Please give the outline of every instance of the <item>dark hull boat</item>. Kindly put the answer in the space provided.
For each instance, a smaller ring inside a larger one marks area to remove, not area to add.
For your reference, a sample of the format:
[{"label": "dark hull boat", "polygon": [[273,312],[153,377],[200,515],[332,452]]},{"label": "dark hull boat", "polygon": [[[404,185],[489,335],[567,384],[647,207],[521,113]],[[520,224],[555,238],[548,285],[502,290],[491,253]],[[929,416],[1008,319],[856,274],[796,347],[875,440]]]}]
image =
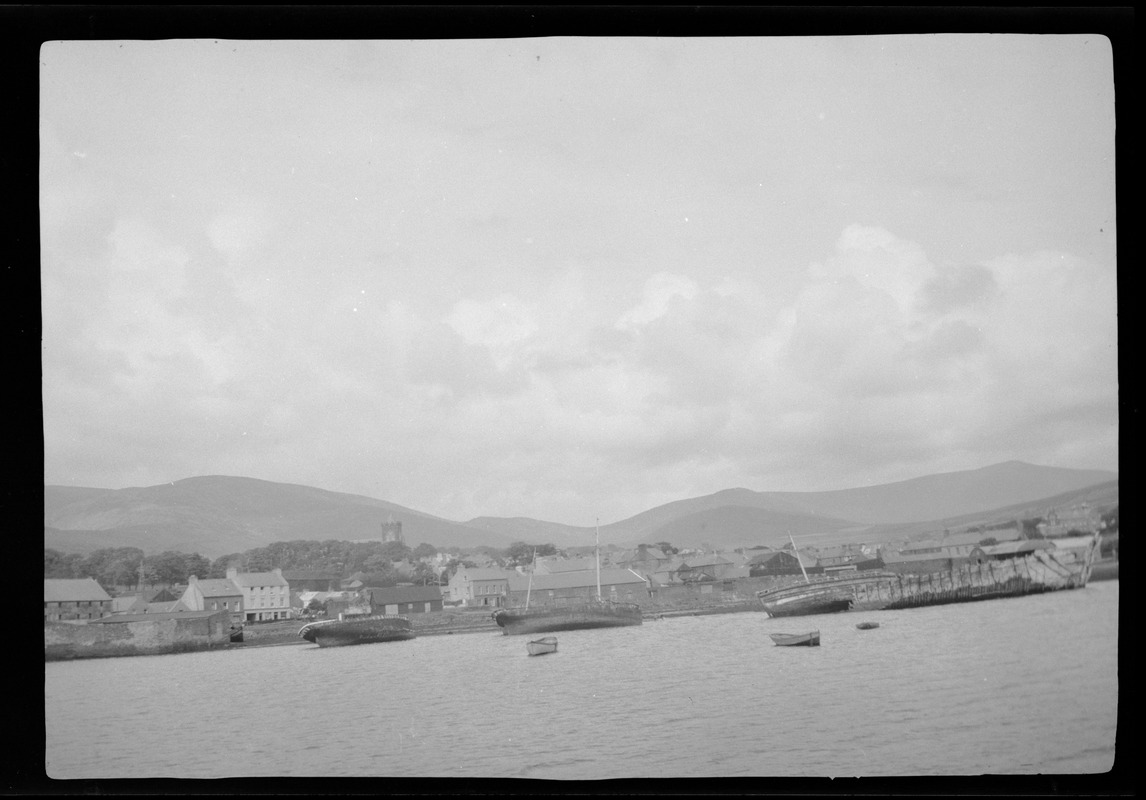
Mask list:
[{"label": "dark hull boat", "polygon": [[299,632],[300,637],[321,647],[331,647],[407,640],[416,638],[416,634],[409,619],[401,616],[369,615],[330,620],[325,620],[306,624]]},{"label": "dark hull boat", "polygon": [[879,627],[879,623],[873,622],[861,622],[856,625],[857,629],[864,630],[874,629]]},{"label": "dark hull boat", "polygon": [[1099,541],[1096,533],[1092,539],[1085,537],[1073,540],[1080,545],[1073,548],[1039,549],[1018,557],[957,565],[948,570],[922,574],[903,574],[891,572],[858,573],[848,577],[822,578],[779,588],[758,592],[757,596],[767,614],[774,617],[803,615],[851,610],[901,609],[1020,596],[1044,592],[1085,587],[1090,577]]},{"label": "dark hull boat", "polygon": [[493,617],[505,635],[539,633],[586,629],[633,626],[642,624],[642,615],[638,604],[589,601],[584,603],[569,606],[501,609],[493,613]]},{"label": "dark hull boat", "polygon": [[537,656],[556,652],[558,643],[556,637],[545,637],[540,639],[531,641],[527,643],[527,651],[530,656]]},{"label": "dark hull boat", "polygon": [[820,635],[819,630],[800,634],[770,634],[770,636],[777,646],[820,646]]}]

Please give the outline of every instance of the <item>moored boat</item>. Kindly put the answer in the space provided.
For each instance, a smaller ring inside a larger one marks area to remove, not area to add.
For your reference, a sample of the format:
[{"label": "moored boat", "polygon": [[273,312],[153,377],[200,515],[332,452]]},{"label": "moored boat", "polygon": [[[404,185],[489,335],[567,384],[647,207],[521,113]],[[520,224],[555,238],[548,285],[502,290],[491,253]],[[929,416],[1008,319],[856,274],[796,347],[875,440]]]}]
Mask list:
[{"label": "moored boat", "polygon": [[632,626],[642,624],[642,615],[638,604],[591,600],[587,602],[564,606],[504,609],[494,612],[493,617],[505,635],[531,634],[572,630]]},{"label": "moored boat", "polygon": [[874,629],[879,627],[879,623],[875,622],[861,622],[856,625],[856,629],[865,630]]},{"label": "moored boat", "polygon": [[596,552],[597,585],[595,598],[579,602],[529,607],[533,572],[531,572],[525,607],[500,609],[493,612],[493,618],[504,634],[531,634],[586,629],[637,626],[642,624],[643,617],[639,604],[601,599],[599,535],[598,529]]},{"label": "moored boat", "polygon": [[1090,578],[1098,545],[1098,535],[1056,540],[1054,547],[1039,548],[1007,558],[960,563],[942,571],[919,574],[905,574],[883,571],[809,580],[805,573],[805,583],[756,592],[759,600],[769,616],[790,616],[850,610],[900,609],[1019,596],[1036,593],[1085,587]]},{"label": "moored boat", "polygon": [[816,631],[798,634],[770,634],[770,636],[777,646],[820,646],[820,634],[817,629]]},{"label": "moored boat", "polygon": [[531,641],[527,643],[527,650],[530,656],[535,656],[553,653],[557,651],[558,642],[556,637],[543,637],[543,638]]},{"label": "moored boat", "polygon": [[331,647],[407,640],[417,638],[409,618],[402,616],[376,615],[343,615],[340,619],[324,620],[309,623],[301,628],[298,635],[305,640],[315,643],[320,647]]}]

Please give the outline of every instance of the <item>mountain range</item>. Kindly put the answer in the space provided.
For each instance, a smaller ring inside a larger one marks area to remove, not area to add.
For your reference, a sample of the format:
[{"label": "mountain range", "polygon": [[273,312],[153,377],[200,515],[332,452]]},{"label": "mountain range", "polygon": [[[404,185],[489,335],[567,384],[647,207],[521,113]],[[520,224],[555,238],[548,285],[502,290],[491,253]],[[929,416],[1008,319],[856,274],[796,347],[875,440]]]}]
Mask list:
[{"label": "mountain range", "polygon": [[[82,554],[103,547],[137,546],[148,553],[175,550],[213,558],[289,540],[381,540],[383,523],[401,521],[404,540],[411,546],[424,542],[440,547],[506,547],[517,541],[566,547],[593,545],[594,529],[524,518],[481,517],[460,523],[373,498],[245,477],[201,476],[154,486],[118,490],[45,485],[44,507],[45,547]],[[888,484],[822,492],[770,492],[737,488],[665,504],[600,528],[600,543],[625,546],[666,541],[678,547],[729,548],[758,545],[780,546],[792,536],[801,545],[824,546],[849,542],[899,541],[965,526],[1041,516],[1050,508],[1086,501],[1101,512],[1118,505],[1118,476],[1115,472],[1047,467],[1012,461],[978,469],[930,475]]]}]

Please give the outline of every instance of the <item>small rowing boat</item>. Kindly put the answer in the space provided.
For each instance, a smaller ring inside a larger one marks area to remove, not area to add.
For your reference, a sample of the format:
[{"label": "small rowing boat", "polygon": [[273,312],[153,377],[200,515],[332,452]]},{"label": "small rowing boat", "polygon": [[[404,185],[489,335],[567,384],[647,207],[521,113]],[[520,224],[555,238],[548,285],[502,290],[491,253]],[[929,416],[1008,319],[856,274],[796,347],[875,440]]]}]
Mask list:
[{"label": "small rowing boat", "polygon": [[777,646],[820,646],[820,634],[818,630],[812,632],[797,634],[769,634]]},{"label": "small rowing boat", "polygon": [[527,649],[530,656],[536,656],[556,652],[558,643],[556,637],[544,637],[540,639],[531,641],[527,643]]},{"label": "small rowing boat", "polygon": [[879,623],[875,622],[861,622],[856,625],[857,629],[864,630],[874,629],[879,627]]}]

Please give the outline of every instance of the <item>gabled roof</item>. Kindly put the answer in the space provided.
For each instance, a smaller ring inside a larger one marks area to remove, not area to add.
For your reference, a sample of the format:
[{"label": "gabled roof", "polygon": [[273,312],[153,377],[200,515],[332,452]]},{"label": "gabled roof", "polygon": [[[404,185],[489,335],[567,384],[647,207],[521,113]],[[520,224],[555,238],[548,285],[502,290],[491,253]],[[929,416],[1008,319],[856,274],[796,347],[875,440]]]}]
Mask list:
[{"label": "gabled roof", "polygon": [[1070,549],[1083,548],[1090,545],[1094,540],[1093,535],[1051,538],[1044,540],[1053,543],[1054,547],[1058,549]]},{"label": "gabled roof", "polygon": [[221,579],[205,579],[197,580],[193,585],[197,587],[201,594],[205,597],[223,597],[242,596],[243,592],[235,582],[228,578]]},{"label": "gabled roof", "polygon": [[[465,577],[472,581],[477,580],[504,580],[517,573],[497,568],[491,568],[480,567],[476,568],[465,568],[464,573]],[[460,574],[464,570],[458,570]]]},{"label": "gabled roof", "polygon": [[279,573],[275,572],[237,572],[232,579],[239,587],[264,586],[284,586],[288,585],[288,581]]},{"label": "gabled roof", "polygon": [[[532,581],[532,591],[591,587],[595,589],[597,584],[597,574],[595,569],[553,574],[535,574]],[[600,575],[600,583],[602,587],[641,584],[645,584],[645,579],[631,570],[620,568],[602,568]],[[527,591],[530,585],[528,576],[516,575],[509,578],[509,587],[511,591]]]},{"label": "gabled roof", "polygon": [[398,587],[370,588],[372,602],[376,605],[438,601],[442,601],[442,593],[439,586],[400,586]]},{"label": "gabled roof", "polygon": [[536,574],[553,574],[590,569],[595,570],[596,564],[595,558],[568,558],[564,559],[546,558],[537,560]]},{"label": "gabled roof", "polygon": [[44,602],[52,602],[111,601],[111,597],[99,584],[94,578],[86,578],[82,579],[44,579]]},{"label": "gabled roof", "polygon": [[784,555],[788,556],[791,560],[797,561],[806,567],[817,565],[817,558],[811,554],[803,551],[799,551],[795,554],[791,549],[787,550],[765,551],[758,555],[753,557],[749,563],[754,566],[768,563]]},{"label": "gabled roof", "polygon": [[980,546],[980,548],[984,554],[991,555],[1015,555],[1013,554],[1032,552],[1038,549],[1050,549],[1055,547],[1044,540],[1021,540],[1017,541],[1001,543],[993,545]]}]

